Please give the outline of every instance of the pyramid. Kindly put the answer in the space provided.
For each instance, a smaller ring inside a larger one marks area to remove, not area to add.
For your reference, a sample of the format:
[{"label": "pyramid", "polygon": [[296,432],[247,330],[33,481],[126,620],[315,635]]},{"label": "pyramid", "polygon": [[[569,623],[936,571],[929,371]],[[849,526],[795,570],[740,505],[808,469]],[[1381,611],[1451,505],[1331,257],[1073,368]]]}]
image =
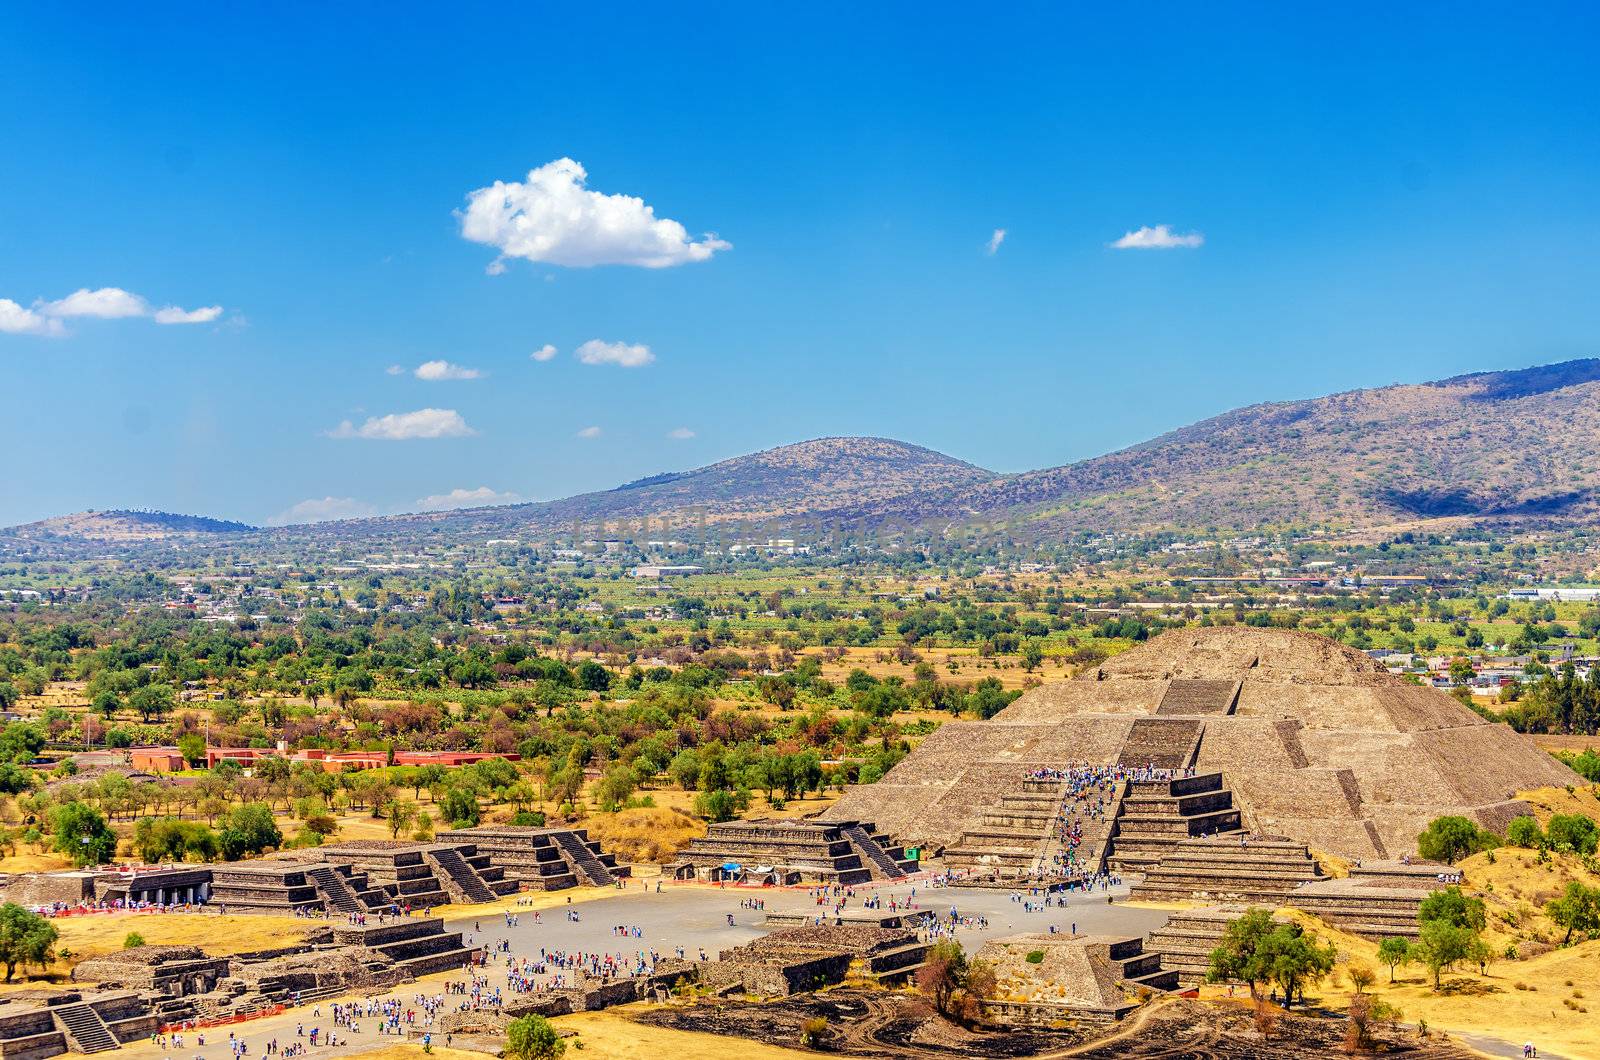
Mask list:
[{"label": "pyramid", "polygon": [[1249,831],[1288,838],[1349,858],[1395,858],[1415,851],[1417,836],[1435,816],[1462,814],[1497,832],[1527,809],[1515,793],[1537,787],[1580,783],[1582,779],[1507,726],[1488,722],[1445,693],[1397,678],[1362,653],[1308,632],[1230,626],[1172,630],[1073,679],[1033,689],[988,721],[945,723],[876,784],[851,787],[824,817],[870,821],[900,842],[938,848],[956,841],[965,822],[1019,788],[1028,769],[1086,763],[1221,771]]}]

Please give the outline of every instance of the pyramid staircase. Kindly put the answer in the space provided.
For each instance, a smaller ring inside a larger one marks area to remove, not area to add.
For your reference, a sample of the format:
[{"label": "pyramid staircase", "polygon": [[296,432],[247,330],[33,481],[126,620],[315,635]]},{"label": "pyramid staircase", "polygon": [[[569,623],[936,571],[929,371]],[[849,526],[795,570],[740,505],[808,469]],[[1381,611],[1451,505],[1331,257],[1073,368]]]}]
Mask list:
[{"label": "pyramid staircase", "polygon": [[1280,839],[1229,833],[1177,841],[1155,864],[1147,868],[1143,879],[1132,887],[1130,897],[1140,900],[1190,899],[1282,905],[1291,903],[1290,895],[1303,885],[1323,877],[1306,844]]},{"label": "pyramid staircase", "polygon": [[1019,789],[1001,796],[995,804],[982,811],[975,820],[968,823],[957,842],[943,852],[944,863],[954,868],[994,870],[1001,877],[1016,878],[1033,871],[1050,840],[1067,794],[1067,784],[1059,780],[1026,778]]},{"label": "pyramid staircase", "polygon": [[582,877],[592,884],[598,886],[612,886],[615,882],[613,875],[586,844],[579,840],[575,833],[568,831],[552,832],[552,837],[559,848],[563,857],[573,869],[575,874]]},{"label": "pyramid staircase", "polygon": [[74,1051],[82,1053],[94,1053],[119,1048],[119,1043],[99,1014],[88,1003],[78,1002],[54,1007],[50,1010]]},{"label": "pyramid staircase", "polygon": [[1148,873],[1177,843],[1194,837],[1239,833],[1242,817],[1220,772],[1169,780],[1130,780],[1115,821],[1109,856],[1110,868],[1119,873]]},{"label": "pyramid staircase", "polygon": [[345,913],[366,912],[368,907],[358,896],[344,877],[329,865],[315,865],[307,868],[304,875],[313,882],[330,910]]},{"label": "pyramid staircase", "polygon": [[443,889],[458,901],[469,903],[481,903],[492,902],[499,896],[473,865],[468,862],[457,849],[445,846],[438,846],[431,849],[425,856],[434,869]]},{"label": "pyramid staircase", "polygon": [[1178,988],[1178,972],[1163,967],[1162,954],[1146,951],[1143,938],[1135,936],[1111,943],[1110,958],[1120,966],[1119,975],[1126,987],[1135,991],[1142,989],[1158,992],[1172,991]]},{"label": "pyramid staircase", "polygon": [[867,831],[860,823],[848,822],[841,825],[840,831],[860,850],[870,864],[869,868],[874,877],[886,879],[902,879],[906,874],[898,862],[887,853],[878,839]]}]

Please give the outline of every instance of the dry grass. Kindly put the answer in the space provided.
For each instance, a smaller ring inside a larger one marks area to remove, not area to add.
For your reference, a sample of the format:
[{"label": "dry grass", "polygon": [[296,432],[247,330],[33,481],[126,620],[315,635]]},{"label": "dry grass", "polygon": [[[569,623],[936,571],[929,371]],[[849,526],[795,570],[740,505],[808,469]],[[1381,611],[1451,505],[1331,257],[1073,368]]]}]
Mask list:
[{"label": "dry grass", "polygon": [[1573,787],[1572,791],[1559,787],[1546,787],[1519,792],[1518,797],[1529,804],[1542,827],[1547,824],[1552,815],[1580,813],[1600,821],[1600,785],[1582,785]]},{"label": "dry grass", "polygon": [[20,844],[17,848],[17,853],[11,856],[0,858],[0,872],[13,873],[48,872],[71,869],[74,865],[70,859],[58,854],[47,852],[35,852]]},{"label": "dry grass", "polygon": [[592,838],[599,841],[607,852],[615,854],[620,862],[648,862],[659,863],[670,861],[690,840],[704,835],[707,829],[704,821],[676,807],[644,807],[591,815],[582,822]]},{"label": "dry grass", "polygon": [[[1576,1057],[1600,1057],[1600,1017],[1580,1010],[1600,994],[1600,940],[1550,952],[1525,960],[1492,963],[1485,977],[1464,968],[1443,975],[1443,989],[1435,993],[1425,969],[1403,965],[1396,984],[1390,986],[1388,968],[1377,961],[1375,943],[1337,930],[1316,919],[1294,911],[1292,915],[1314,929],[1322,939],[1335,943],[1342,962],[1352,959],[1365,963],[1377,972],[1377,982],[1368,990],[1401,1009],[1405,1022],[1424,1020],[1435,1029],[1486,1035],[1515,1043],[1532,1039],[1545,1051]],[[1310,991],[1328,1005],[1344,1007],[1351,990],[1337,968],[1333,979]],[[1207,987],[1203,994],[1209,997],[1226,988]]]},{"label": "dry grass", "polygon": [[137,932],[149,945],[188,945],[200,947],[210,954],[220,956],[290,946],[302,940],[309,929],[321,923],[289,917],[185,914],[117,913],[58,918],[52,921],[59,934],[57,951],[71,953],[69,958],[59,959],[41,973],[37,969],[19,970],[16,981],[0,985],[0,991],[28,988],[43,982],[65,982],[75,964],[87,958],[120,951],[128,934]]},{"label": "dry grass", "polygon": [[636,1060],[640,1057],[691,1057],[695,1060],[784,1060],[817,1055],[809,1051],[783,1048],[747,1039],[655,1027],[630,1021],[622,1014],[634,1006],[560,1016],[553,1021],[558,1029],[576,1031],[582,1056],[611,1060]]}]

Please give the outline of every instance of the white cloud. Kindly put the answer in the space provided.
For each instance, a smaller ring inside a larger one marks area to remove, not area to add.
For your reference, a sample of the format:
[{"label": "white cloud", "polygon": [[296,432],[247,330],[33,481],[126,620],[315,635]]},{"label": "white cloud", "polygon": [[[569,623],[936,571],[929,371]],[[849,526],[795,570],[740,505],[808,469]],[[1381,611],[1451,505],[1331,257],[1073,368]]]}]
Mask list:
[{"label": "white cloud", "polygon": [[165,325],[207,323],[214,321],[224,312],[220,305],[215,306],[203,307],[192,310],[185,310],[176,306],[167,306],[155,311],[154,318],[156,323]]},{"label": "white cloud", "polygon": [[386,373],[391,376],[399,376],[405,374],[406,369],[400,365],[396,364],[390,366],[385,369]]},{"label": "white cloud", "polygon": [[521,503],[525,499],[513,491],[498,492],[487,486],[481,486],[474,489],[456,488],[445,494],[432,495],[418,499],[415,503],[417,511],[430,512],[475,507]]},{"label": "white cloud", "polygon": [[0,298],[0,333],[57,336],[64,334],[64,328],[60,321],[24,307],[12,300]]},{"label": "white cloud", "polygon": [[696,431],[686,427],[678,427],[668,432],[666,437],[673,440],[687,440],[696,437]]},{"label": "white cloud", "polygon": [[612,364],[624,367],[642,367],[654,362],[655,356],[647,345],[618,342],[608,343],[594,338],[580,345],[575,353],[581,362],[588,365],[601,365]]},{"label": "white cloud", "polygon": [[302,500],[269,520],[270,525],[284,525],[368,517],[378,514],[377,508],[369,503],[354,498],[329,496],[324,498]]},{"label": "white cloud", "polygon": [[577,432],[577,437],[584,439],[592,439],[600,437],[603,432],[599,426],[588,426],[581,429]]},{"label": "white cloud", "polygon": [[548,362],[557,356],[558,352],[557,348],[551,344],[546,344],[541,347],[530,354],[530,358],[537,362]]},{"label": "white cloud", "polygon": [[62,299],[44,304],[41,308],[44,313],[56,317],[91,317],[109,319],[147,316],[150,310],[143,298],[119,288],[106,287],[91,291],[84,287]]},{"label": "white cloud", "polygon": [[1180,234],[1173,232],[1168,225],[1162,224],[1154,226],[1144,226],[1126,233],[1122,237],[1110,244],[1113,249],[1156,249],[1193,248],[1201,246],[1204,241],[1203,234],[1196,232]]},{"label": "white cloud", "polygon": [[217,320],[223,313],[222,306],[207,306],[189,310],[169,305],[153,311],[145,299],[122,288],[105,287],[97,289],[81,288],[66,297],[52,301],[37,299],[28,309],[9,299],[0,299],[0,333],[59,335],[67,334],[61,320],[69,318],[95,318],[104,319],[149,318],[162,325],[206,323]]},{"label": "white cloud", "polygon": [[487,268],[492,276],[504,271],[504,257],[574,267],[625,265],[660,268],[707,260],[717,251],[730,249],[732,245],[709,234],[694,242],[680,222],[656,217],[653,208],[635,196],[595,192],[585,186],[587,175],[581,164],[569,158],[562,158],[529,171],[526,182],[500,182],[468,193],[468,208],[460,215],[463,238],[498,248],[502,257]]},{"label": "white cloud", "polygon": [[413,412],[393,413],[378,417],[370,417],[358,428],[347,419],[329,433],[329,437],[344,439],[355,438],[371,440],[406,440],[469,436],[476,433],[455,410],[427,408]]},{"label": "white cloud", "polygon": [[1006,228],[996,228],[986,245],[986,253],[991,256],[995,254],[1001,246],[1006,238],[1007,232]]},{"label": "white cloud", "polygon": [[443,359],[424,362],[413,371],[418,380],[432,381],[474,380],[480,378],[482,373],[478,370],[454,364]]}]

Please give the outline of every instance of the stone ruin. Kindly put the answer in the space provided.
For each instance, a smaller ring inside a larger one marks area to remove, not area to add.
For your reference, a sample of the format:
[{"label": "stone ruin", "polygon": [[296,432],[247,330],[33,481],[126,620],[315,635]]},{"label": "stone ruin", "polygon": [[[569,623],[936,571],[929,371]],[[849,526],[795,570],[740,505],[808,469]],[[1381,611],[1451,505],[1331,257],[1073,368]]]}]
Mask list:
[{"label": "stone ruin", "polygon": [[1119,1019],[1137,1006],[1141,994],[1174,990],[1178,985],[1178,974],[1162,967],[1161,956],[1145,952],[1141,938],[1024,934],[986,942],[975,958],[989,964],[997,977],[994,996],[984,1001],[984,1015],[1000,1025],[1050,1025],[1073,1020],[1101,1021]]},{"label": "stone ruin", "polygon": [[876,880],[897,880],[916,870],[916,863],[905,858],[904,849],[877,831],[873,823],[854,820],[818,821],[771,819],[712,823],[706,836],[692,840],[676,861],[663,870],[676,878],[714,882],[726,879],[778,884],[813,883],[850,886]]},{"label": "stone ruin", "polygon": [[887,984],[907,981],[924,962],[930,946],[912,929],[858,923],[781,927],[746,944],[721,951],[716,960],[695,962],[698,984],[719,993],[738,992],[763,996],[785,996],[837,984],[853,973]]},{"label": "stone ruin", "polygon": [[1490,723],[1442,692],[1396,678],[1362,653],[1307,632],[1234,627],[1174,629],[1071,680],[1033,689],[987,722],[946,722],[876,784],[853,787],[821,817],[826,821],[872,820],[904,841],[975,855],[971,862],[1017,873],[1036,862],[1065,789],[1027,780],[1029,769],[1094,764],[1192,771],[1199,776],[1130,786],[1104,836],[1085,838],[1103,860],[1122,858],[1128,871],[1146,871],[1180,839],[1236,831],[1284,839],[1352,859],[1395,859],[1415,852],[1416,837],[1434,817],[1458,813],[1496,831],[1529,809],[1515,797],[1519,790],[1578,783],[1576,775],[1505,725]]}]

